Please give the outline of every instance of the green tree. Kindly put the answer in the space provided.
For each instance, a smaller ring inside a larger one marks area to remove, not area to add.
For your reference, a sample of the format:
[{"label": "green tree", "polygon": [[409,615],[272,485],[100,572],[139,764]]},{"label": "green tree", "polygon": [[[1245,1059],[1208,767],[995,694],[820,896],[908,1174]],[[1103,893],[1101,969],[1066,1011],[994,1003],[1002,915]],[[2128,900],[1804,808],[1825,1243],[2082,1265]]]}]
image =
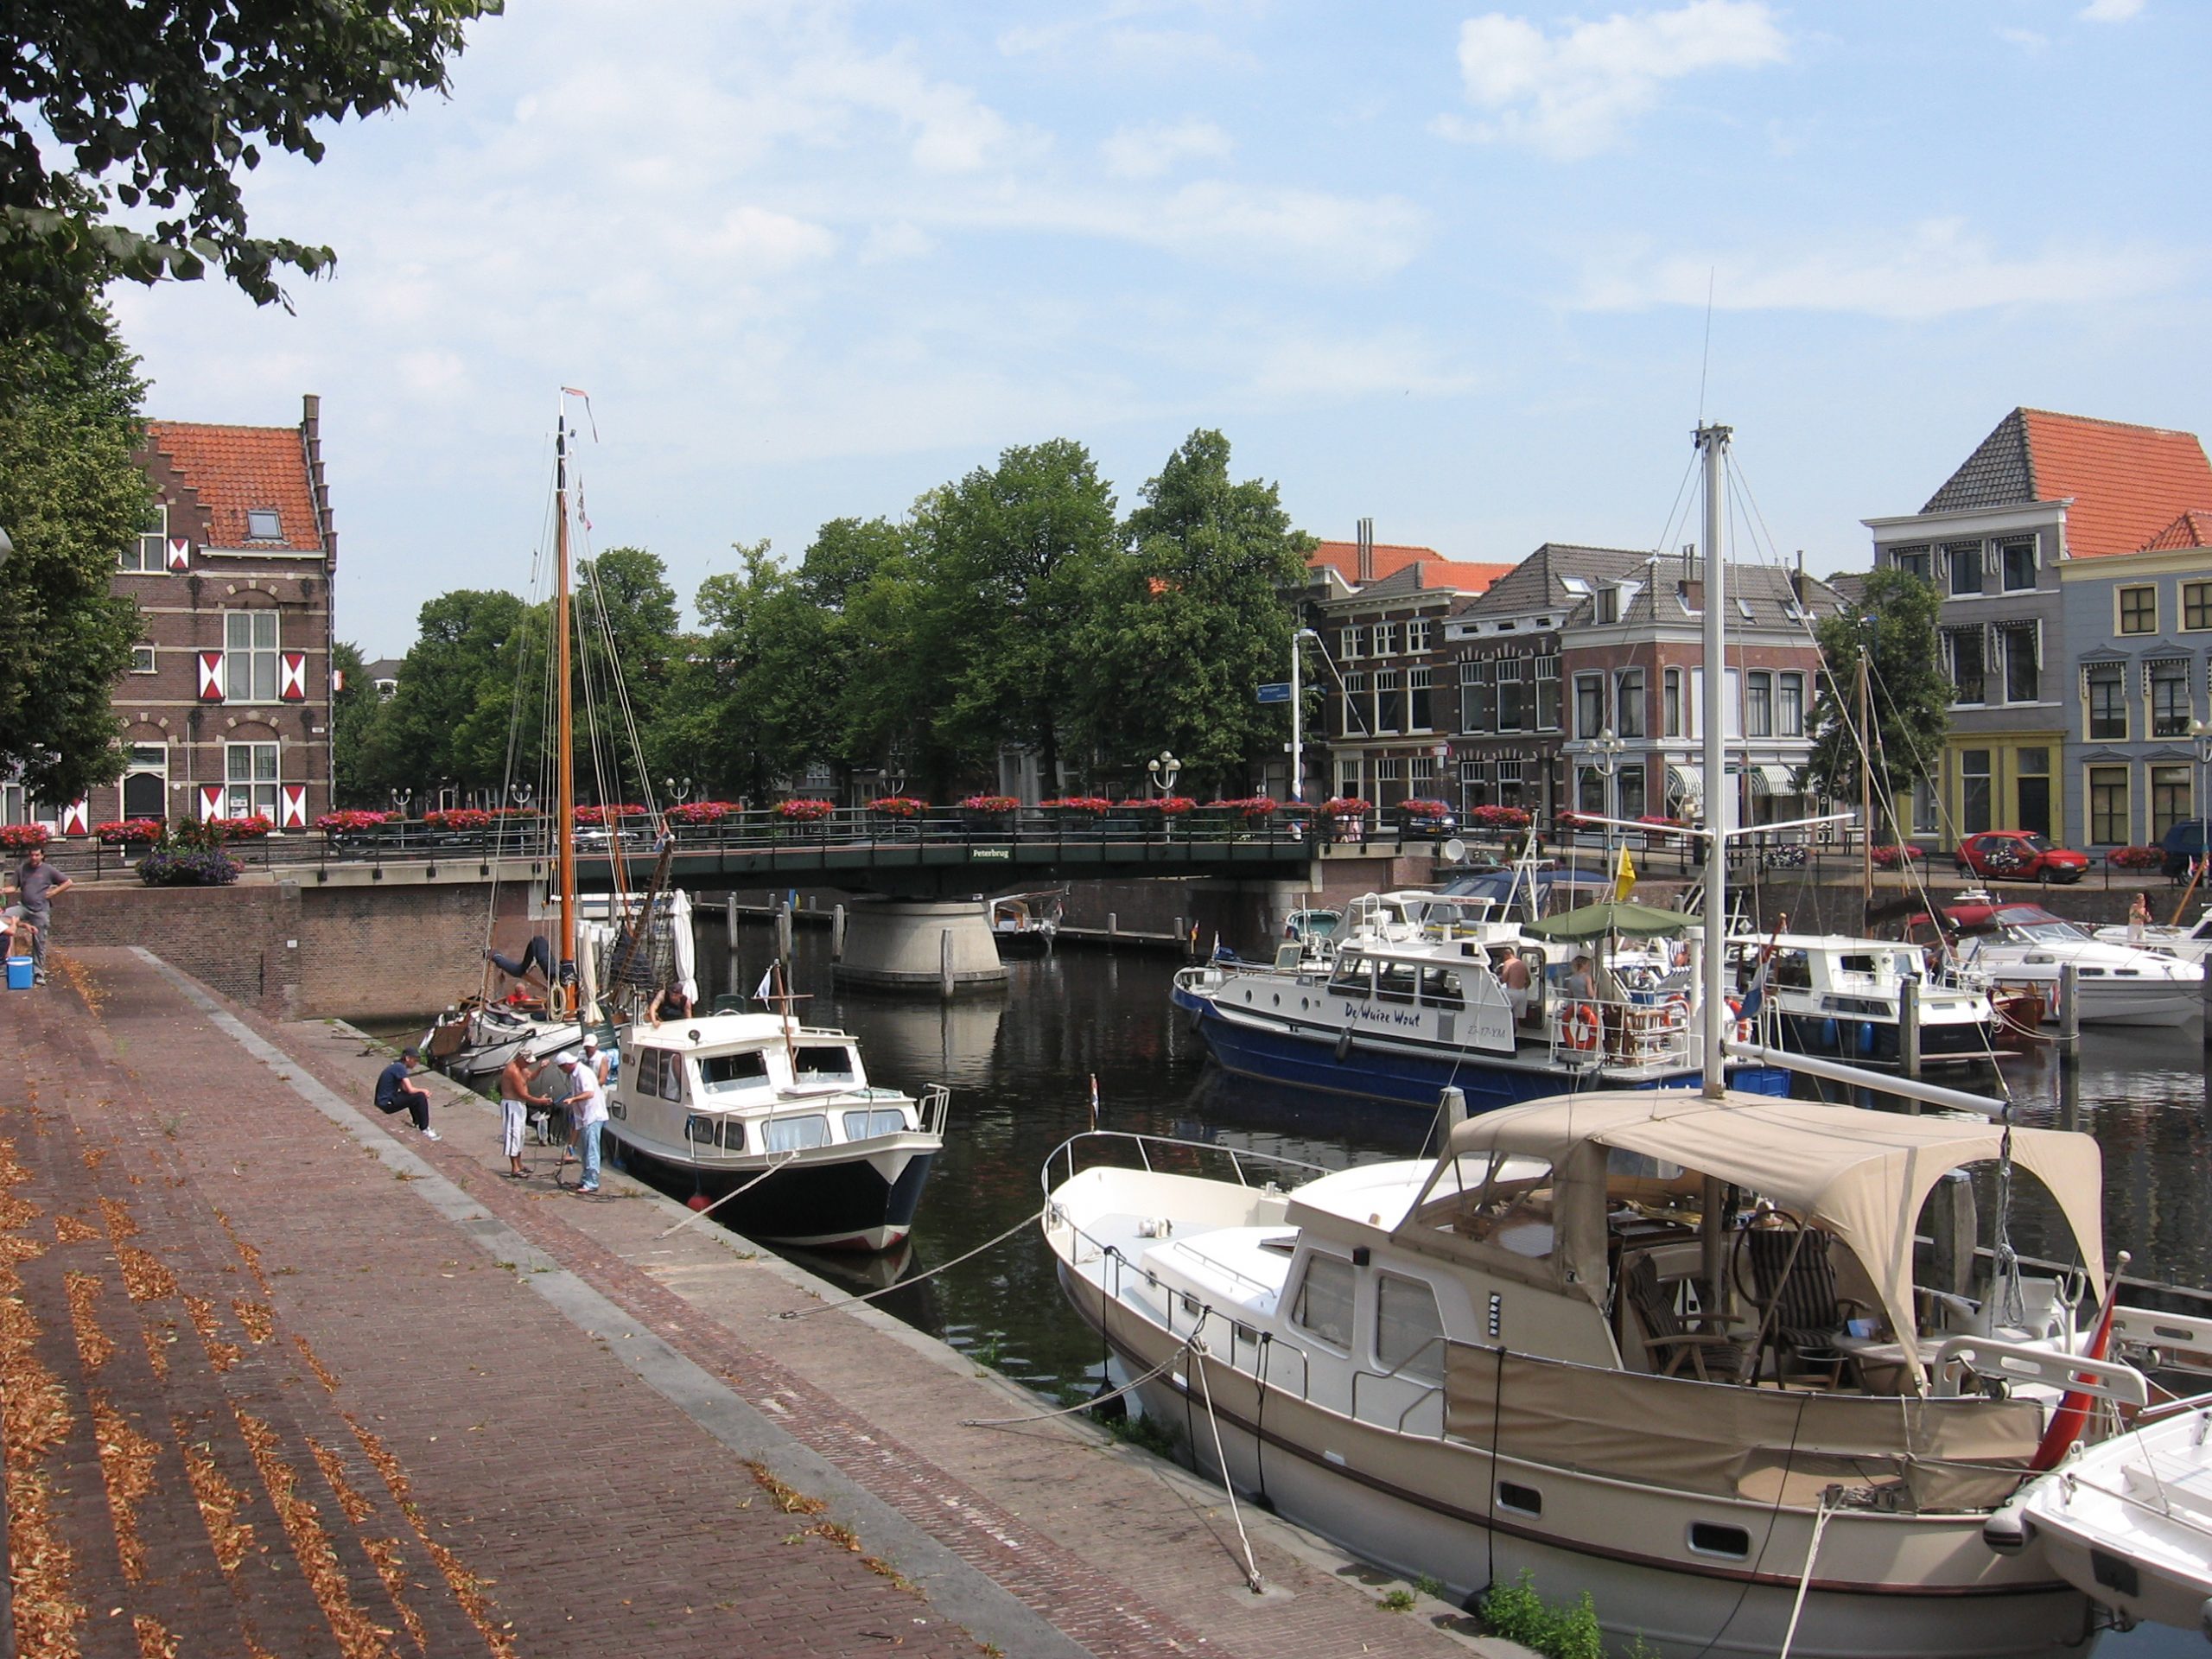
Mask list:
[{"label": "green tree", "polygon": [[[239,179],[276,150],[321,160],[321,125],[401,106],[413,92],[447,88],[447,64],[464,48],[466,25],[500,9],[500,0],[354,0],[320,5],[241,5],[235,0],[24,0],[8,8],[10,48],[0,73],[0,288],[14,303],[4,334],[48,334],[73,351],[97,345],[105,331],[98,298],[109,280],[197,279],[211,264],[259,304],[283,301],[276,274],[285,266],[314,276],[335,260],[331,249],[251,233]],[[150,230],[132,229],[111,214],[153,209]]]},{"label": "green tree", "polygon": [[648,747],[653,766],[665,774],[690,777],[704,794],[763,800],[794,760],[784,734],[790,709],[773,681],[769,664],[783,647],[778,627],[792,620],[791,576],[770,557],[768,543],[736,545],[741,568],[710,575],[701,585],[695,600],[702,630],[690,643]]},{"label": "green tree", "polygon": [[1256,704],[1255,686],[1286,676],[1295,617],[1291,605],[1315,541],[1292,529],[1274,485],[1256,480],[1231,483],[1230,444],[1217,430],[1194,431],[1147,485],[1124,529],[1131,553],[1105,569],[1093,590],[1074,658],[1081,665],[1081,728],[1103,753],[1125,761],[1168,748],[1182,760],[1192,788],[1236,794],[1250,791],[1288,734],[1282,709]]},{"label": "green tree", "polygon": [[934,746],[927,764],[932,772],[983,772],[1001,743],[1023,743],[1035,749],[1048,789],[1058,774],[1064,720],[1071,703],[1077,667],[1070,648],[1095,585],[1118,557],[1115,500],[1084,446],[1065,439],[1006,449],[993,469],[982,468],[922,498],[912,525],[923,574],[915,639],[918,668],[927,678],[917,690],[917,714],[928,720]]},{"label": "green tree", "polygon": [[577,627],[575,715],[579,777],[605,776],[608,791],[628,799],[640,793],[642,760],[631,733],[645,742],[670,691],[678,639],[679,607],[661,559],[643,549],[626,547],[609,550],[579,568],[575,607]]},{"label": "green tree", "polygon": [[373,732],[384,703],[369,681],[359,646],[342,641],[333,645],[332,669],[343,678],[342,687],[333,694],[331,723],[334,800],[338,805],[380,808],[385,804],[387,785],[370,774]]},{"label": "green tree", "polygon": [[1814,715],[1815,738],[1805,776],[1815,791],[1841,803],[1859,798],[1864,756],[1859,728],[1859,671],[1862,656],[1866,664],[1872,713],[1872,777],[1878,820],[1887,840],[1898,839],[1895,808],[1898,797],[1936,775],[1956,690],[1942,671],[1936,620],[1940,601],[1934,586],[1909,573],[1885,567],[1867,575],[1859,601],[1821,621],[1816,634],[1824,662]]},{"label": "green tree", "polygon": [[[128,667],[141,624],[136,605],[110,594],[118,554],[145,525],[152,495],[131,454],[142,434],[136,366],[101,313],[87,319],[95,330],[75,356],[65,355],[41,339],[18,334],[0,342],[0,519],[15,549],[0,570],[0,771],[17,769],[33,797],[51,804],[71,801],[121,773],[120,723],[111,709],[112,686]],[[0,279],[0,306],[10,289]]]},{"label": "green tree", "polygon": [[478,789],[505,782],[508,735],[516,706],[533,713],[542,707],[543,678],[518,689],[518,666],[527,667],[543,631],[528,626],[532,613],[518,597],[501,590],[454,590],[425,602],[418,615],[418,638],[404,658],[397,691],[371,727],[362,776],[382,788],[423,789],[448,781]]}]

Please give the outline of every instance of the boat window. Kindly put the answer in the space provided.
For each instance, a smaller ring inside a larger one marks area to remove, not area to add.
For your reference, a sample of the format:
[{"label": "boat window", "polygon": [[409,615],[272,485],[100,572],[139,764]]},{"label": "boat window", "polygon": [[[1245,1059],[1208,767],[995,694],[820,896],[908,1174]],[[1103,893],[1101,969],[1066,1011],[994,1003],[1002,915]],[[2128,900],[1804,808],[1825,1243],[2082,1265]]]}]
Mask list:
[{"label": "boat window", "polygon": [[[768,1076],[766,1053],[759,1049],[704,1056],[699,1059],[704,1090],[709,1094],[728,1092],[766,1084]],[[640,1091],[646,1090],[641,1072]]]},{"label": "boat window", "polygon": [[[1778,988],[1806,988],[1811,985],[1811,971],[1808,955],[1803,950],[1782,950],[1776,952],[1770,978],[1771,983]],[[1860,965],[1857,970],[1872,973],[1871,958],[1855,958]],[[1853,959],[1847,959],[1847,966],[1850,966]]]},{"label": "boat window", "polygon": [[799,1084],[853,1081],[856,1074],[854,1050],[842,1045],[798,1046],[794,1055],[794,1071]]},{"label": "boat window", "polygon": [[1427,1283],[1385,1273],[1378,1274],[1375,1345],[1376,1362],[1384,1370],[1433,1382],[1443,1380],[1445,1363],[1442,1325],[1433,1291]]},{"label": "boat window", "polygon": [[1872,954],[1846,953],[1839,958],[1840,971],[1872,976],[1877,972],[1877,959]]},{"label": "boat window", "polygon": [[1421,1001],[1427,1005],[1451,1008],[1463,1008],[1465,1002],[1458,974],[1452,970],[1432,969],[1422,972],[1421,990]]},{"label": "boat window", "polygon": [[1540,1491],[1535,1488],[1516,1483],[1501,1481],[1497,1487],[1497,1503],[1498,1508],[1532,1516],[1541,1516],[1542,1502]]},{"label": "boat window", "polygon": [[683,1061],[680,1055],[672,1052],[664,1055],[660,1075],[659,1098],[672,1102],[681,1099]]},{"label": "boat window", "polygon": [[1688,1535],[1688,1548],[1694,1554],[1741,1560],[1748,1557],[1750,1536],[1745,1529],[1702,1522],[1691,1523]]},{"label": "boat window", "polygon": [[1369,994],[1371,965],[1366,958],[1355,957],[1340,961],[1332,976],[1328,988],[1330,994],[1364,999]]},{"label": "boat window", "polygon": [[717,1120],[709,1115],[688,1115],[686,1121],[686,1138],[702,1146],[712,1146],[717,1143]]},{"label": "boat window", "polygon": [[658,1092],[660,1069],[664,1057],[662,1051],[644,1047],[638,1053],[634,1089],[638,1094],[647,1098],[657,1097]]},{"label": "boat window", "polygon": [[1354,1280],[1351,1264],[1343,1258],[1319,1253],[1310,1255],[1293,1306],[1292,1318],[1298,1325],[1338,1348],[1350,1349],[1353,1317]]},{"label": "boat window", "polygon": [[844,1137],[849,1141],[899,1133],[906,1128],[905,1115],[899,1108],[847,1110],[842,1115]]},{"label": "boat window", "polygon": [[1501,1160],[1479,1188],[1465,1194],[1455,1211],[1452,1230],[1471,1239],[1491,1242],[1522,1256],[1534,1259],[1550,1255],[1554,1244],[1553,1172],[1548,1160],[1517,1155]]},{"label": "boat window", "polygon": [[1385,960],[1378,964],[1376,995],[1377,1000],[1402,1003],[1412,1003],[1415,999],[1418,974],[1413,963]]},{"label": "boat window", "polygon": [[730,1118],[723,1121],[721,1144],[723,1149],[733,1152],[743,1152],[746,1147],[745,1125],[741,1119]]},{"label": "boat window", "polygon": [[764,1150],[772,1153],[812,1148],[829,1145],[830,1137],[828,1117],[823,1113],[771,1117],[762,1126]]}]

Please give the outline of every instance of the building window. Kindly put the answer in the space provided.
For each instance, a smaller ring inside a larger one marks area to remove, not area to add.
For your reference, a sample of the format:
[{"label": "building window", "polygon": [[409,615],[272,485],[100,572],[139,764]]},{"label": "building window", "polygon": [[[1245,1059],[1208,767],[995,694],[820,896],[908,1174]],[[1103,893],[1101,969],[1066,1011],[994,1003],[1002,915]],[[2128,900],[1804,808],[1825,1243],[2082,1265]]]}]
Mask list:
[{"label": "building window", "polygon": [[1621,671],[1616,677],[1617,733],[1624,739],[1639,739],[1646,736],[1646,672],[1642,667]]},{"label": "building window", "polygon": [[2182,625],[2184,631],[2201,631],[2212,629],[2212,582],[2183,582],[2181,588]]},{"label": "building window", "polygon": [[1379,671],[1373,675],[1375,716],[1372,729],[1377,733],[1395,733],[1402,729],[1403,704],[1400,684],[1401,676],[1396,671]]},{"label": "building window", "polygon": [[2005,542],[2000,549],[2003,589],[2007,592],[2031,590],[2037,586],[2036,544],[2032,539]]},{"label": "building window", "polygon": [[1948,576],[1948,592],[1953,597],[1979,596],[1984,592],[1982,544],[1979,541],[1946,543],[1943,550]]},{"label": "building window", "polygon": [[2087,738],[2090,741],[2126,741],[2129,728],[2123,668],[2118,664],[2100,664],[2085,670],[2085,695],[2087,705]]},{"label": "building window", "polygon": [[1347,735],[1369,734],[1370,730],[1366,711],[1367,677],[1363,673],[1351,673],[1342,676],[1342,732]]},{"label": "building window", "polygon": [[2157,607],[2155,585],[2120,588],[2117,591],[2118,610],[2118,632],[2123,635],[2139,635],[2157,632]]},{"label": "building window", "polygon": [[1599,591],[1596,601],[1596,621],[1601,625],[1611,625],[1619,621],[1621,589],[1617,586],[1609,584]]},{"label": "building window", "polygon": [[1363,770],[1360,758],[1339,758],[1336,770],[1338,796],[1347,798],[1360,798],[1363,784]]},{"label": "building window", "polygon": [[1493,664],[1485,659],[1463,661],[1460,666],[1461,694],[1461,731],[1486,734],[1495,730],[1496,711],[1491,679]]},{"label": "building window", "polygon": [[1804,676],[1799,672],[1783,672],[1777,676],[1777,734],[1783,737],[1796,738],[1804,736]]},{"label": "building window", "polygon": [[130,745],[122,786],[121,808],[124,818],[165,819],[167,815],[167,745],[160,743]]},{"label": "building window", "polygon": [[1773,736],[1773,694],[1771,672],[1753,670],[1747,674],[1745,683],[1745,736],[1762,738]]},{"label": "building window", "polygon": [[226,815],[235,817],[259,813],[276,822],[278,817],[279,745],[275,742],[233,742],[226,744]]},{"label": "building window", "polygon": [[1373,655],[1377,658],[1388,657],[1397,653],[1397,630],[1395,623],[1378,622],[1373,626]]},{"label": "building window", "polygon": [[1408,776],[1409,795],[1415,798],[1429,798],[1433,797],[1438,765],[1435,756],[1425,754],[1417,754],[1410,758]]},{"label": "building window", "polygon": [[2164,659],[2149,664],[2151,709],[2150,735],[2154,738],[2177,738],[2188,736],[2193,709],[2189,663],[2184,659]]},{"label": "building window", "polygon": [[1599,673],[1577,674],[1574,683],[1576,704],[1575,736],[1583,739],[1595,739],[1605,726],[1605,696],[1603,677]]},{"label": "building window", "polygon": [[1670,739],[1684,736],[1682,700],[1682,676],[1680,668],[1667,668],[1662,672],[1662,702],[1663,735]]},{"label": "building window", "polygon": [[1405,756],[1377,756],[1374,767],[1376,792],[1374,804],[1378,806],[1390,806],[1407,798],[1406,782],[1407,765]]},{"label": "building window", "polygon": [[1992,751],[1986,749],[1964,749],[1961,751],[1961,819],[1962,833],[1974,835],[1993,829],[1993,778],[1991,766]]},{"label": "building window", "polygon": [[1463,810],[1491,804],[1490,765],[1486,761],[1470,760],[1460,762],[1459,775]]},{"label": "building window", "polygon": [[1628,763],[1618,773],[1617,782],[1618,816],[1624,818],[1637,818],[1645,815],[1647,810],[1646,769],[1641,760]]},{"label": "building window", "polygon": [[1588,813],[1611,816],[1605,797],[1605,774],[1600,767],[1585,766],[1579,769],[1577,805],[1579,810]]},{"label": "building window", "polygon": [[276,509],[264,507],[247,509],[247,539],[251,541],[281,541],[283,535],[279,513]]},{"label": "building window", "polygon": [[165,574],[167,569],[167,505],[157,501],[149,505],[139,534],[118,553],[118,569],[126,574]]},{"label": "building window", "polygon": [[2094,844],[2126,844],[2129,839],[2130,809],[2128,797],[2129,769],[2124,766],[2100,766],[2088,768],[2089,838]]},{"label": "building window", "polygon": [[1345,661],[1357,660],[1363,654],[1363,628],[1357,626],[1346,626],[1341,630],[1339,656]]},{"label": "building window", "polygon": [[1891,550],[1891,559],[1893,568],[1924,582],[1931,581],[1931,559],[1929,548],[1924,544],[1896,548]]},{"label": "building window", "polygon": [[2039,699],[2040,622],[2010,623],[2002,630],[2005,702],[2012,703],[2032,703]]},{"label": "building window", "polygon": [[1560,727],[1560,663],[1557,655],[1538,656],[1535,662],[1536,699],[1535,715],[1537,729],[1541,731],[1558,731]]},{"label": "building window", "polygon": [[225,615],[226,672],[225,697],[230,702],[272,702],[277,700],[279,681],[278,613],[264,610],[228,612]]},{"label": "building window", "polygon": [[1432,709],[1433,670],[1426,666],[1410,668],[1407,672],[1408,699],[1408,731],[1427,732],[1433,730]]},{"label": "building window", "polygon": [[1519,659],[1502,658],[1496,663],[1497,692],[1497,729],[1501,732],[1519,732],[1526,729],[1528,701],[1522,677],[1522,664]]},{"label": "building window", "polygon": [[1406,649],[1409,654],[1425,653],[1430,649],[1431,622],[1426,619],[1414,619],[1406,623]]},{"label": "building window", "polygon": [[152,675],[158,671],[156,646],[142,644],[132,646],[130,673]]},{"label": "building window", "polygon": [[2191,766],[2185,765],[2154,765],[2150,767],[2151,814],[2149,841],[2161,843],[2170,828],[2191,817]]},{"label": "building window", "polygon": [[1986,701],[1985,643],[1983,629],[1977,627],[1948,630],[1951,658],[1951,677],[1955,685],[1955,704],[1978,705]]}]

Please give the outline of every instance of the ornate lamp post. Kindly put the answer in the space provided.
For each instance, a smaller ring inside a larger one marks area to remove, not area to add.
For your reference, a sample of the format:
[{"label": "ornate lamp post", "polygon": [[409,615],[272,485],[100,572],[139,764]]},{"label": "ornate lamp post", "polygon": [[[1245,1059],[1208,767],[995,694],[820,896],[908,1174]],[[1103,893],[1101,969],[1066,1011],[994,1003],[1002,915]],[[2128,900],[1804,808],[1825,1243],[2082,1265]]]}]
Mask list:
[{"label": "ornate lamp post", "polygon": [[1157,795],[1164,797],[1172,792],[1183,763],[1164,748],[1159,756],[1147,761],[1147,769],[1149,775],[1151,786]]},{"label": "ornate lamp post", "polygon": [[[1615,775],[1620,756],[1625,750],[1626,743],[1609,727],[1603,728],[1592,746],[1600,759],[1605,778],[1603,811],[1609,820],[1618,815],[1616,810]],[[1610,821],[1605,826],[1605,868],[1610,880],[1613,871],[1613,826]]]}]

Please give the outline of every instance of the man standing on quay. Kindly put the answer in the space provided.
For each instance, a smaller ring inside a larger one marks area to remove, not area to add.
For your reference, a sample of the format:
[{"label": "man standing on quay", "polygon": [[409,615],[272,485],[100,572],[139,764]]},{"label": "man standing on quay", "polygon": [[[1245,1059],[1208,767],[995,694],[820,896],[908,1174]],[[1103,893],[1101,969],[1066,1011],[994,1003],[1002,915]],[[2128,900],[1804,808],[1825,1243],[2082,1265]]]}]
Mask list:
[{"label": "man standing on quay", "polygon": [[537,1067],[535,1051],[525,1044],[502,1070],[499,1086],[502,1109],[503,1147],[509,1160],[511,1179],[522,1179],[528,1173],[522,1161],[522,1149],[526,1118],[533,1108],[550,1106],[550,1097],[536,1093],[531,1087]]},{"label": "man standing on quay", "polygon": [[44,847],[33,847],[19,868],[16,880],[24,918],[35,930],[33,943],[35,983],[46,983],[46,950],[51,931],[51,897],[73,886],[70,879],[47,863]]},{"label": "man standing on quay", "polygon": [[608,1117],[605,1094],[593,1069],[584,1064],[582,1055],[574,1050],[564,1052],[557,1062],[570,1081],[569,1105],[577,1133],[582,1166],[581,1180],[576,1191],[582,1195],[595,1194],[599,1190],[601,1130]]}]

